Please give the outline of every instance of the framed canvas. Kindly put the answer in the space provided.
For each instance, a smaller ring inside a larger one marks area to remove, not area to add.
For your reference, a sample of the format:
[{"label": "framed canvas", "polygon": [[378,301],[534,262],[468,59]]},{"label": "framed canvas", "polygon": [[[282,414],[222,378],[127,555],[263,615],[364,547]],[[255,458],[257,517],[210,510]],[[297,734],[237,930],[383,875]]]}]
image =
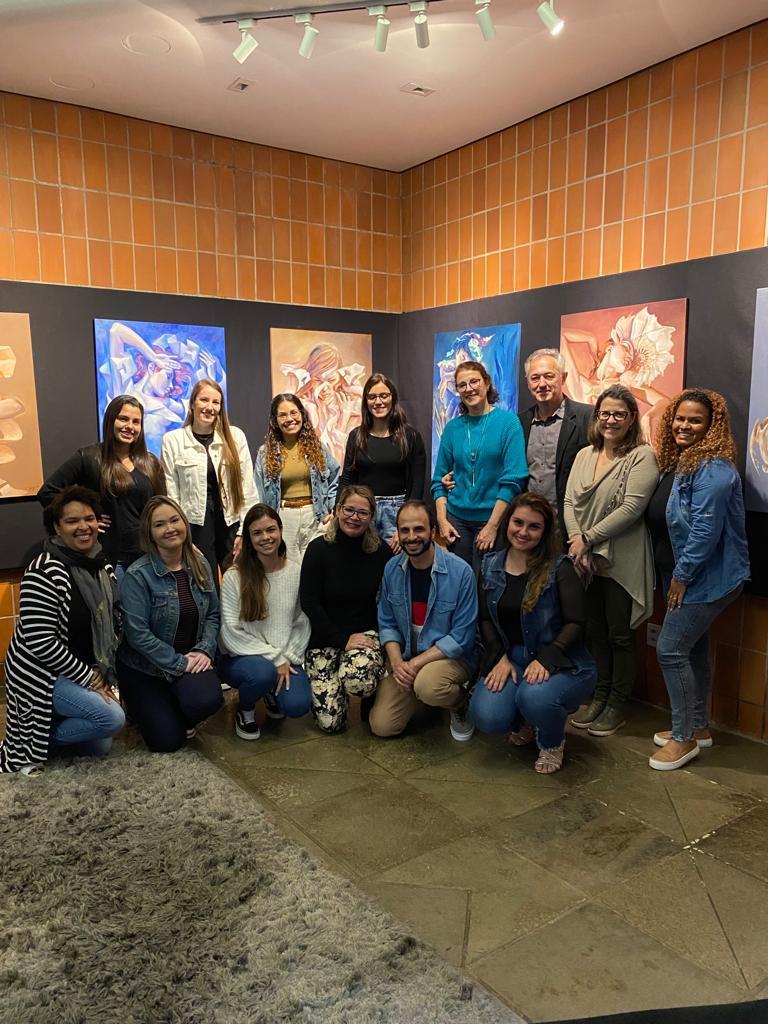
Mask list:
[{"label": "framed canvas", "polygon": [[0,499],[18,498],[35,495],[41,486],[43,479],[37,401],[29,313],[0,312]]}]

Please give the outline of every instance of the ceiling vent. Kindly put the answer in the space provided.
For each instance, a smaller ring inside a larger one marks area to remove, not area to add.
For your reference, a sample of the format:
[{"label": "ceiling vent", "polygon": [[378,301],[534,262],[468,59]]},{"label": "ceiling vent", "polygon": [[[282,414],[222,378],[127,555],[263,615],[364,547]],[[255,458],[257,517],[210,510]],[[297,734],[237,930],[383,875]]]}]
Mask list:
[{"label": "ceiling vent", "polygon": [[435,90],[417,83],[410,82],[403,85],[400,89],[400,91],[414,95],[424,97],[431,95]]},{"label": "ceiling vent", "polygon": [[256,84],[255,82],[241,78],[237,78],[226,88],[230,91],[237,93],[243,93],[247,91]]}]

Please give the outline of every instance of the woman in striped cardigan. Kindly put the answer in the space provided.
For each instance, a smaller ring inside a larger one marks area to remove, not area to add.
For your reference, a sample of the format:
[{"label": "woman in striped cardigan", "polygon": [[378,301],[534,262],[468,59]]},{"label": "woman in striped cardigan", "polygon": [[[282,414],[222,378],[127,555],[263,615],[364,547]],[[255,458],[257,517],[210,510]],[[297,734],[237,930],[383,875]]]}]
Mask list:
[{"label": "woman in striped cardigan", "polygon": [[125,717],[112,689],[115,682],[115,658],[118,640],[116,626],[115,581],[112,569],[101,556],[97,528],[102,511],[98,495],[82,486],[65,488],[45,510],[45,523],[49,534],[42,553],[28,566],[21,583],[19,619],[6,658],[7,729],[4,742],[0,744],[0,772],[21,772],[28,775],[39,774],[53,747],[72,748],[76,753],[103,755],[109,751],[112,737],[124,726]]}]

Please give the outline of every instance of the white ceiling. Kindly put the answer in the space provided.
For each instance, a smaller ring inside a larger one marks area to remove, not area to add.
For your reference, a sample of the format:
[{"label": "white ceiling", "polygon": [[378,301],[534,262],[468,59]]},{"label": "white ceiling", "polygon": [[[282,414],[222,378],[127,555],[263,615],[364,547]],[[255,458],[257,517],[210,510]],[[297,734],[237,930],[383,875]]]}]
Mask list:
[{"label": "white ceiling", "polygon": [[[291,19],[263,20],[254,31],[261,45],[242,67],[230,55],[240,38],[235,25],[199,25],[197,18],[249,10],[244,0],[0,0],[0,89],[69,102],[235,138],[393,170],[405,169],[699,44],[768,16],[768,0],[556,0],[557,11],[567,22],[561,35],[553,39],[536,16],[536,0],[491,0],[496,39],[485,43],[474,16],[474,0],[441,0],[429,7],[430,48],[418,50],[408,7],[392,8],[388,52],[375,53],[372,44],[375,20],[364,11],[318,15],[315,22],[320,31],[312,58],[306,61],[296,53],[302,30]],[[171,45],[167,53],[144,55],[130,52],[121,43],[131,33],[161,37]],[[74,75],[89,78],[94,85],[68,90],[50,83]],[[410,81],[436,90],[428,97],[411,96],[399,90]],[[226,88],[239,76],[255,83],[245,94],[236,94]],[[293,7],[302,0],[274,0],[272,9]]]}]

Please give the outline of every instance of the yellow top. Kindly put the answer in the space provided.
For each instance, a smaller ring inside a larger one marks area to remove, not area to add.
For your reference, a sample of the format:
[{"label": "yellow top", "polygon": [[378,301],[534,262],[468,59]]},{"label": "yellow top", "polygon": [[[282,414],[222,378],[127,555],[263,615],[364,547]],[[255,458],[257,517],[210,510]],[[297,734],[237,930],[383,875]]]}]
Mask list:
[{"label": "yellow top", "polygon": [[284,459],[281,476],[281,495],[283,500],[288,499],[311,498],[311,484],[310,469],[301,452],[297,442],[289,448],[284,448]]}]

